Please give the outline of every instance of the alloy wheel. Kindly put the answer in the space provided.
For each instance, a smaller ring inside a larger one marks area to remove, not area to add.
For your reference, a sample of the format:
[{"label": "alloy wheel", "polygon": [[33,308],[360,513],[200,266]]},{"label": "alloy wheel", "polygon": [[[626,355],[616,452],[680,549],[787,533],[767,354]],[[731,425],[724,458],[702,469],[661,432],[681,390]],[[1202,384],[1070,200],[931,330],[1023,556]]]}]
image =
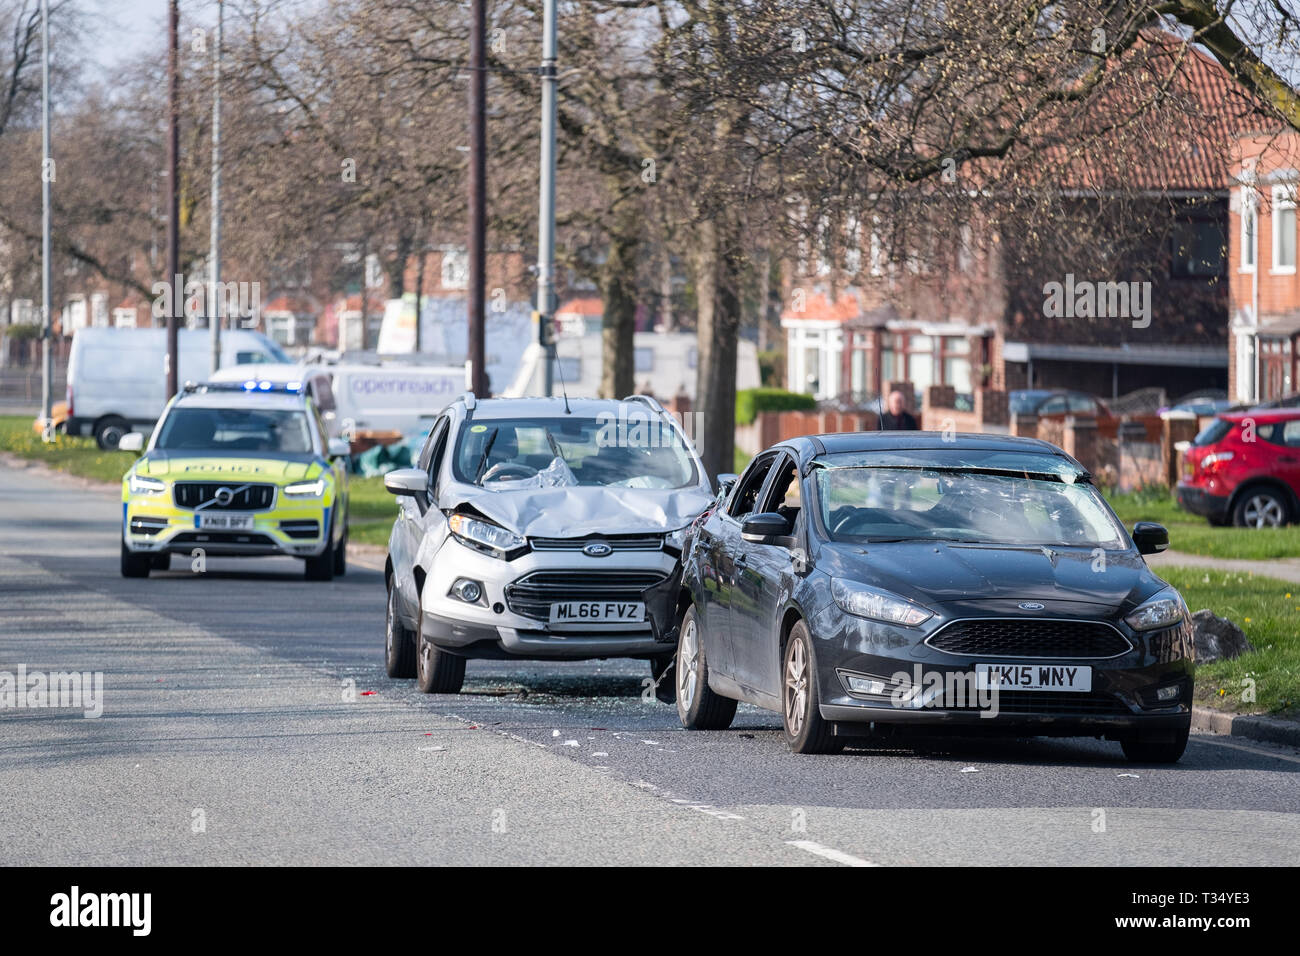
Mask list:
[{"label": "alloy wheel", "polygon": [[692,619],[686,622],[681,635],[678,655],[677,674],[678,695],[684,708],[688,710],[694,702],[698,684],[699,658],[699,644],[696,622]]},{"label": "alloy wheel", "polygon": [[785,679],[785,711],[787,727],[791,736],[797,737],[801,733],[806,715],[808,692],[808,672],[806,651],[802,640],[794,640],[787,656]]},{"label": "alloy wheel", "polygon": [[1280,527],[1284,522],[1284,514],[1282,502],[1272,495],[1264,494],[1255,494],[1247,502],[1243,512],[1246,525],[1250,527],[1260,528],[1267,527]]}]

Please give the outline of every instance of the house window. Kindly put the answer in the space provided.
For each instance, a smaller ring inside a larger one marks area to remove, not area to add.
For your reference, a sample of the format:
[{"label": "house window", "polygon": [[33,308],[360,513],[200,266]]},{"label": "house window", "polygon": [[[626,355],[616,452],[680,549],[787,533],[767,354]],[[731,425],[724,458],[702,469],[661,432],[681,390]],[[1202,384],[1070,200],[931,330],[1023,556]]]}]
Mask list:
[{"label": "house window", "polygon": [[1255,270],[1257,244],[1257,222],[1256,195],[1254,189],[1242,189],[1242,197],[1240,222],[1241,226],[1240,253],[1240,269],[1244,272],[1251,272]]},{"label": "house window", "polygon": [[131,308],[121,308],[113,310],[113,325],[118,328],[135,328],[137,323],[137,313],[135,309]]},{"label": "house window", "polygon": [[1296,263],[1296,184],[1273,186],[1272,195],[1273,262],[1273,271],[1280,273],[1295,273]]},{"label": "house window", "polygon": [[[1224,241],[1220,224],[1212,220],[1198,219],[1175,224],[1171,237],[1172,245],[1171,275],[1175,277],[1197,277],[1218,276],[1223,273]],[[1294,242],[1294,221],[1291,234]]]}]

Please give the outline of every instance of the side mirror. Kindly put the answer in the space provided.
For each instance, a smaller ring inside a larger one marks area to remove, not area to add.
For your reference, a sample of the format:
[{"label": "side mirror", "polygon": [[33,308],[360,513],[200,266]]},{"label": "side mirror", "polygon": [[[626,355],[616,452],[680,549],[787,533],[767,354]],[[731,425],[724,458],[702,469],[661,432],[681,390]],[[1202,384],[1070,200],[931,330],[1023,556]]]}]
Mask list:
[{"label": "side mirror", "polygon": [[340,438],[331,438],[328,442],[328,453],[331,458],[346,457],[351,454],[351,449],[350,444],[346,439]]},{"label": "side mirror", "polygon": [[1132,536],[1139,553],[1144,555],[1163,552],[1169,548],[1169,537],[1168,530],[1162,525],[1152,522],[1139,522],[1134,525]]},{"label": "side mirror", "polygon": [[139,432],[130,432],[121,436],[117,446],[119,450],[139,453],[143,449],[144,439],[144,435]]},{"label": "side mirror", "polygon": [[733,473],[724,473],[718,475],[716,480],[719,497],[724,497],[729,494],[739,476]]},{"label": "side mirror", "polygon": [[391,471],[384,475],[384,482],[385,488],[389,493],[401,497],[420,497],[428,493],[428,474],[421,469],[405,468]]},{"label": "side mirror", "polygon": [[784,515],[774,512],[747,515],[741,523],[741,535],[743,540],[751,543],[770,544],[789,546],[790,522]]}]

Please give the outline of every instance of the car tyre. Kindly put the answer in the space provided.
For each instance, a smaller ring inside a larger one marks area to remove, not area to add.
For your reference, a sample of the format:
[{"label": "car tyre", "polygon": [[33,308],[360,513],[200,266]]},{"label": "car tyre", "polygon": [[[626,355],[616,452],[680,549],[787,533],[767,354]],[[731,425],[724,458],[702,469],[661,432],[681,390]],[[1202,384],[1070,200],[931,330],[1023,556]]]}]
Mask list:
[{"label": "car tyre", "polygon": [[1190,718],[1170,737],[1155,738],[1136,735],[1121,739],[1121,746],[1125,756],[1130,762],[1148,764],[1174,764],[1182,757],[1188,741],[1190,726]]},{"label": "car tyre", "polygon": [[465,678],[466,658],[451,654],[438,648],[426,639],[423,634],[423,614],[420,613],[416,647],[416,681],[418,689],[424,693],[456,694],[460,692]]},{"label": "car tyre", "polygon": [[124,540],[121,543],[120,571],[122,577],[131,578],[148,578],[151,568],[153,556],[147,553],[136,553],[129,550]]},{"label": "car tyre", "polygon": [[345,525],[345,530],[342,535],[338,544],[333,550],[332,563],[332,568],[334,576],[342,576],[346,575],[347,565],[347,552],[348,534]]},{"label": "car tyre", "polygon": [[687,730],[725,730],[732,724],[737,708],[737,701],[717,694],[708,687],[708,665],[704,647],[703,633],[694,606],[688,609],[680,627],[675,666],[675,699],[680,722]]},{"label": "car tyre", "polygon": [[131,426],[125,419],[115,416],[109,416],[95,422],[93,434],[99,448],[103,450],[114,451],[118,449],[118,441],[131,430]]},{"label": "car tyre", "polygon": [[389,677],[397,679],[408,679],[416,677],[416,635],[402,624],[396,612],[398,596],[395,582],[389,583],[386,619],[386,646],[385,650],[386,670]]},{"label": "car tyre", "polygon": [[335,571],[335,561],[334,548],[328,543],[332,541],[333,529],[333,518],[331,522],[327,534],[325,547],[319,555],[305,559],[304,575],[307,580],[316,581],[329,581],[333,579]]},{"label": "car tyre", "polygon": [[675,654],[666,654],[653,657],[649,661],[655,696],[661,703],[672,704],[676,702],[676,689],[674,675]]},{"label": "car tyre", "polygon": [[162,552],[151,555],[151,570],[166,571],[170,569],[171,561],[171,552]]},{"label": "car tyre", "polygon": [[806,624],[799,620],[791,630],[782,658],[782,711],[784,736],[791,751],[801,754],[824,754],[840,752],[843,741],[832,734],[832,726],[820,715],[817,673],[811,637]]},{"label": "car tyre", "polygon": [[1280,490],[1270,487],[1256,487],[1246,489],[1240,496],[1233,510],[1233,522],[1236,526],[1257,528],[1272,527],[1280,527],[1288,523],[1290,518],[1288,502],[1285,496]]}]

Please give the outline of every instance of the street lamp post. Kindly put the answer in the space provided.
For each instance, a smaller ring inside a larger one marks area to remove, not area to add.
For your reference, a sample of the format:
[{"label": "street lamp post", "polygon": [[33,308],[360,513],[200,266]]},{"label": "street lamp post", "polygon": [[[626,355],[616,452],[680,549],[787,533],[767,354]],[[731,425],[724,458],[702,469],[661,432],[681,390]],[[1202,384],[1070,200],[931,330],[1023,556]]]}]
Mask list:
[{"label": "street lamp post", "polygon": [[178,88],[178,0],[169,0],[168,115],[167,157],[168,169],[167,281],[171,286],[170,307],[167,311],[166,324],[167,353],[165,397],[170,400],[178,391],[178,344],[177,313],[184,287],[179,276],[179,194],[178,171],[179,159]]},{"label": "street lamp post", "polygon": [[42,0],[41,8],[42,59],[42,224],[42,436],[47,441],[52,440],[52,379],[53,373],[52,350],[51,276],[52,243],[51,238],[51,197],[52,163],[50,137],[50,88],[49,75],[50,53],[48,0]]},{"label": "street lamp post", "polygon": [[540,70],[542,102],[540,159],[538,284],[537,297],[538,323],[538,341],[543,350],[543,394],[549,396],[553,393],[554,352],[553,325],[555,308],[554,295],[554,275],[556,143],[556,71],[557,49],[556,32],[557,0],[544,0],[542,61]]},{"label": "street lamp post", "polygon": [[220,280],[221,203],[221,81],[224,0],[218,0],[213,76],[212,156],[211,165],[211,224],[210,231],[208,319],[211,337],[211,372],[215,375],[221,364],[221,323],[219,286]]}]

